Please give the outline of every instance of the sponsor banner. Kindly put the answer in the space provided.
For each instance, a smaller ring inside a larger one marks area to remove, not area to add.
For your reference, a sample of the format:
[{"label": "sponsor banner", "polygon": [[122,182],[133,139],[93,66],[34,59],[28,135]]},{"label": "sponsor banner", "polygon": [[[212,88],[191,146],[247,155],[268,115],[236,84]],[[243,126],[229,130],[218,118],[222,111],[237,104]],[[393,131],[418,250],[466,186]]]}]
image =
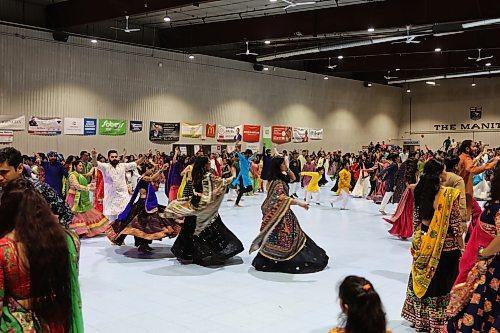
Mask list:
[{"label": "sponsor banner", "polygon": [[12,143],[13,141],[14,136],[14,132],[11,130],[0,130],[0,143]]},{"label": "sponsor banner", "polygon": [[259,143],[247,143],[246,145],[246,149],[248,149],[252,150],[253,153],[259,152],[260,148],[259,150]]},{"label": "sponsor banner", "polygon": [[271,138],[272,142],[280,144],[283,143],[287,143],[291,141],[292,137],[292,129],[291,127],[283,126],[272,126],[272,136]]},{"label": "sponsor banner", "polygon": [[97,133],[97,119],[93,118],[84,118],[84,135],[96,135]]},{"label": "sponsor banner", "polygon": [[293,130],[293,142],[296,143],[305,143],[309,141],[309,130],[308,128],[294,127]]},{"label": "sponsor banner", "polygon": [[174,142],[179,141],[180,137],[180,123],[171,123],[157,122],[151,121],[150,124],[149,140],[153,142]]},{"label": "sponsor banner", "polygon": [[418,145],[420,144],[419,141],[420,140],[404,140],[403,143],[403,145]]},{"label": "sponsor banner", "polygon": [[309,136],[311,140],[323,140],[323,129],[317,129],[311,128],[309,131]]},{"label": "sponsor banner", "polygon": [[261,126],[259,125],[244,125],[243,128],[243,141],[248,142],[259,142],[260,140],[260,136]]},{"label": "sponsor banner", "polygon": [[222,150],[222,147],[219,145],[211,145],[211,153],[217,153],[221,154]]},{"label": "sponsor banner", "polygon": [[63,128],[63,122],[61,118],[57,117],[36,117],[32,116],[28,123],[28,133],[38,135],[58,135],[62,134]]},{"label": "sponsor banner", "polygon": [[187,123],[182,123],[181,126],[181,136],[183,137],[198,138],[202,137],[203,133],[203,124],[201,123],[193,123],[195,124]]},{"label": "sponsor banner", "polygon": [[0,115],[0,129],[4,130],[24,131],[25,129],[26,123],[25,116],[20,116]]},{"label": "sponsor banner", "polygon": [[108,119],[99,119],[99,134],[102,135],[125,135],[126,133],[126,128],[127,122],[126,120]]},{"label": "sponsor banner", "polygon": [[272,133],[272,127],[263,127],[263,139],[271,139]]},{"label": "sponsor banner", "polygon": [[217,129],[216,128],[216,124],[206,124],[206,129],[205,136],[209,138],[215,138],[216,136]]},{"label": "sponsor banner", "polygon": [[130,121],[129,128],[130,131],[133,132],[141,132],[143,129],[143,122],[141,121]]},{"label": "sponsor banner", "polygon": [[84,133],[84,118],[64,118],[64,134],[67,135],[83,135]]},{"label": "sponsor banner", "polygon": [[219,125],[218,124],[217,141],[224,142],[238,142],[242,141],[242,126],[237,126],[231,127]]}]

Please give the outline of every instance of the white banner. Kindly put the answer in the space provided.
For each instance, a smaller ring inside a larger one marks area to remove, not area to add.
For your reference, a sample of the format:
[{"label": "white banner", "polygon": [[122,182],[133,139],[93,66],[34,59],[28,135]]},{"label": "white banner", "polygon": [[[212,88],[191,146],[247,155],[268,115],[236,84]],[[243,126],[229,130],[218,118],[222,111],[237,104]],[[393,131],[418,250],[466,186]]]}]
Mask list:
[{"label": "white banner", "polygon": [[204,127],[202,123],[191,124],[189,123],[181,123],[181,136],[184,137],[198,138],[202,137]]},{"label": "white banner", "polygon": [[24,131],[26,126],[25,121],[25,116],[19,116],[19,117],[8,115],[0,115],[0,129],[12,130],[19,131]]},{"label": "white banner", "polygon": [[29,124],[28,129],[28,133],[32,134],[43,135],[58,135],[62,134],[63,122],[61,118],[55,117],[31,117],[28,123]]},{"label": "white banner", "polygon": [[246,149],[248,149],[252,150],[253,153],[259,152],[259,149],[260,145],[257,141],[257,143],[246,143]]},{"label": "white banner", "polygon": [[293,130],[293,142],[298,143],[304,143],[309,141],[309,129],[307,128],[302,128],[294,127]]},{"label": "white banner", "polygon": [[272,129],[271,127],[263,127],[263,138],[266,139],[271,139],[271,135]]},{"label": "white banner", "polygon": [[315,129],[311,128],[309,133],[311,141],[312,140],[323,140],[323,129]]},{"label": "white banner", "polygon": [[84,118],[64,118],[64,134],[67,135],[84,135]]},{"label": "white banner", "polygon": [[0,130],[0,143],[12,143],[13,141],[14,136],[14,132],[10,130],[4,131],[5,130]]},{"label": "white banner", "polygon": [[217,140],[221,142],[237,142],[242,141],[242,125],[238,126],[230,127],[226,126],[218,125]]}]

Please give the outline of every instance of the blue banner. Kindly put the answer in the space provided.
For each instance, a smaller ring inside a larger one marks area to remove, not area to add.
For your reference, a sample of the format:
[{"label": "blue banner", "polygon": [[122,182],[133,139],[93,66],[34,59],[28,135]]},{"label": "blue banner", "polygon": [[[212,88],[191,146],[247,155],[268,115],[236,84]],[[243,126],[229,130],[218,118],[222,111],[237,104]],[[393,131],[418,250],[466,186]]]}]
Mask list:
[{"label": "blue banner", "polygon": [[84,135],[96,135],[97,133],[97,119],[93,118],[85,118],[84,121]]}]

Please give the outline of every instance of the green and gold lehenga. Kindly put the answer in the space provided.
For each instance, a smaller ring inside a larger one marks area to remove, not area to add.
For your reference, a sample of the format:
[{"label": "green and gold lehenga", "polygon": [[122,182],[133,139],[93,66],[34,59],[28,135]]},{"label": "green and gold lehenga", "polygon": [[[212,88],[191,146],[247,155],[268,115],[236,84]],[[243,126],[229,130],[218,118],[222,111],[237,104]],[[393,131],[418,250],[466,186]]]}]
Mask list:
[{"label": "green and gold lehenga", "polygon": [[[19,265],[19,261],[16,244],[11,240],[7,238],[0,239],[0,257],[3,277],[3,284],[0,291],[0,295],[3,299],[2,314],[0,320],[0,332],[17,333],[83,333],[84,329],[83,325],[82,308],[78,276],[79,247],[80,245],[77,235],[68,230],[67,235],[68,253],[70,262],[69,273],[71,292],[71,304],[70,315],[67,321],[63,323],[49,323],[38,317],[31,311],[23,307],[15,298],[25,299],[29,298],[29,274],[25,273]],[[10,281],[10,279],[15,279],[15,281]]]},{"label": "green and gold lehenga", "polygon": [[257,269],[261,271],[291,273],[292,274],[311,273],[323,270],[327,265],[329,259],[325,251],[304,233],[300,226],[297,218],[290,208],[293,199],[288,196],[289,187],[287,183],[282,180],[274,180],[271,184],[267,197],[261,207],[263,216],[261,228],[259,234],[252,244],[250,252],[260,251],[251,264]]}]

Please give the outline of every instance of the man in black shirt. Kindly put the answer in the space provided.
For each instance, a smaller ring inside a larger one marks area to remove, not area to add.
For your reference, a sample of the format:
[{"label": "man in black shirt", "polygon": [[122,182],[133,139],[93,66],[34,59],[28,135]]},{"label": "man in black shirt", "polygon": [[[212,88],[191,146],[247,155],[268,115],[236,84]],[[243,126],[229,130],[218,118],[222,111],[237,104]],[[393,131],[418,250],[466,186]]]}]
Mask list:
[{"label": "man in black shirt", "polygon": [[395,177],[398,170],[398,166],[395,160],[399,157],[393,153],[387,157],[390,163],[389,166],[382,171],[379,175],[379,178],[383,179],[386,183],[386,191],[383,198],[379,212],[384,215],[388,215],[385,211],[386,206],[389,202],[392,197],[394,192],[395,182]]}]

